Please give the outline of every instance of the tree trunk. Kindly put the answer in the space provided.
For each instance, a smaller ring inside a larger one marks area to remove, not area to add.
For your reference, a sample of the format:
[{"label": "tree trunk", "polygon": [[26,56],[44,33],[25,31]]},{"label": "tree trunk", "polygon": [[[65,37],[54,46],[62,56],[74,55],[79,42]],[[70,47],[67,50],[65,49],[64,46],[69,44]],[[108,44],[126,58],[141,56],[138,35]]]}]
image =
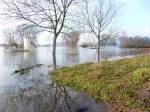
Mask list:
[{"label": "tree trunk", "polygon": [[53,58],[53,64],[55,70],[57,65],[56,62],[56,41],[57,37],[58,36],[54,35],[53,42],[52,54]]},{"label": "tree trunk", "polygon": [[100,37],[98,37],[98,49],[97,47],[98,53],[98,63],[100,60]]}]

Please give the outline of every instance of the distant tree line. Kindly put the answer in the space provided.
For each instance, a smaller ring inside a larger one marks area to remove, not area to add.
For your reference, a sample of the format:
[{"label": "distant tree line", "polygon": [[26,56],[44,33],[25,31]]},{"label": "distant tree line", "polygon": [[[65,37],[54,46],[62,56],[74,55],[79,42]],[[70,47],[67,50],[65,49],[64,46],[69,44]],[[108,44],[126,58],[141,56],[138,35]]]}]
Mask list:
[{"label": "distant tree line", "polygon": [[[112,35],[108,34],[103,34],[102,37],[102,39],[106,39],[107,40],[105,40],[101,42],[101,46],[106,46],[117,45],[117,41],[116,41],[115,37],[111,38]],[[108,39],[106,38],[110,38]]]},{"label": "distant tree line", "polygon": [[120,40],[120,47],[125,48],[150,48],[150,38],[148,37],[134,36],[136,37],[121,37]]},{"label": "distant tree line", "polygon": [[[102,33],[101,38],[103,41],[100,42],[100,46],[113,46],[117,45],[117,40],[116,39],[117,35],[115,34],[116,35],[110,34],[103,34]],[[85,47],[83,48],[89,47],[93,47],[97,48],[98,45],[96,41],[95,43],[94,39],[92,43],[91,41],[81,43],[80,46],[81,47]],[[113,33],[114,33],[114,32],[113,31]]]}]

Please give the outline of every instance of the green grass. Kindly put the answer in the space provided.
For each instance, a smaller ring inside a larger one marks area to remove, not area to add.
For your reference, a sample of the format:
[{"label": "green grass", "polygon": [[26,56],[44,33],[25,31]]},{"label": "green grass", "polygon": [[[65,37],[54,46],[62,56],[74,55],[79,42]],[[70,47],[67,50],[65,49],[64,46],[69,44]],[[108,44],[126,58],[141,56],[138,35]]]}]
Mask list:
[{"label": "green grass", "polygon": [[73,89],[81,91],[93,98],[97,101],[102,100],[107,103],[110,102],[115,102],[120,104],[125,107],[127,107],[131,109],[138,109],[144,111],[149,111],[150,109],[150,92],[149,94],[150,88],[150,56],[138,56],[140,57],[136,57],[128,59],[123,59],[116,61],[104,61],[100,63],[88,63],[72,66],[74,67],[63,67],[52,72],[53,76],[53,79],[62,85],[71,87]]}]

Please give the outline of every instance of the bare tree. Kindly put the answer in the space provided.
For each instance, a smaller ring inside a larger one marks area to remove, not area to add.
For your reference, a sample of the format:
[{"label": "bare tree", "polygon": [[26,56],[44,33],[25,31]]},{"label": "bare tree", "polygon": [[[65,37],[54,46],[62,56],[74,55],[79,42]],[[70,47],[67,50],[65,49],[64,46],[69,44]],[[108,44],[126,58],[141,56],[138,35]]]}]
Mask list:
[{"label": "bare tree", "polygon": [[70,32],[67,36],[66,34],[63,39],[65,40],[67,46],[73,47],[77,47],[77,45],[79,41],[79,36],[80,36],[79,32],[75,31]]},{"label": "bare tree", "polygon": [[56,69],[56,41],[58,37],[62,32],[63,34],[63,28],[65,27],[65,23],[70,7],[74,5],[77,1],[78,0],[7,0],[9,1],[4,0],[2,1],[4,8],[4,10],[8,12],[3,13],[9,18],[14,18],[26,23],[29,24],[28,27],[37,27],[41,28],[41,31],[47,31],[53,34],[53,48],[52,52],[53,58],[53,64],[55,67]]},{"label": "bare tree", "polygon": [[15,29],[10,29],[12,28],[7,27],[7,29],[4,29],[3,32],[5,38],[6,46],[5,46],[7,49],[15,47],[16,48],[20,47],[19,46],[17,37],[15,31]]},{"label": "bare tree", "polygon": [[114,36],[112,36],[112,32],[111,31],[111,36],[108,36],[108,38],[104,38],[104,40],[101,36],[105,30],[107,30],[111,23],[115,18],[118,12],[119,8],[116,6],[114,1],[112,0],[96,0],[96,4],[91,4],[93,3],[88,0],[84,0],[84,5],[80,8],[81,10],[82,20],[85,25],[86,25],[89,30],[88,32],[93,33],[94,35],[97,39],[97,43],[98,57],[98,61],[100,61],[100,46],[102,41],[112,38],[116,37]]},{"label": "bare tree", "polygon": [[16,41],[15,37],[14,32],[12,29],[8,28],[4,30],[3,29],[3,33],[5,38],[6,43],[9,44]]}]

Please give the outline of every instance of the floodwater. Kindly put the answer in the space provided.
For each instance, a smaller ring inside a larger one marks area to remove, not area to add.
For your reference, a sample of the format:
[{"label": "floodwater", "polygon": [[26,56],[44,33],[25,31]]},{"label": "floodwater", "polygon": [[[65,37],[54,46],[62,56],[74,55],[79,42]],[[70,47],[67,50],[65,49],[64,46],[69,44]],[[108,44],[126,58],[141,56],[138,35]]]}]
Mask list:
[{"label": "floodwater", "polygon": [[[0,112],[107,112],[108,110],[106,105],[102,102],[96,102],[92,99],[80,92],[75,91],[71,91],[69,88],[63,87],[57,84],[51,80],[51,76],[47,74],[50,68],[46,67],[34,68],[21,75],[22,74],[15,74],[14,71],[23,68],[29,67],[38,64],[51,65],[52,63],[51,48],[38,48],[30,52],[7,52],[4,48],[0,47]],[[77,48],[57,47],[57,63],[58,67],[63,66],[67,66],[90,61],[96,61],[97,57],[97,53],[95,49],[83,48]],[[100,53],[101,60],[111,60],[138,55],[150,54],[150,49],[121,49],[117,47],[105,47],[101,49],[101,55]]]}]

